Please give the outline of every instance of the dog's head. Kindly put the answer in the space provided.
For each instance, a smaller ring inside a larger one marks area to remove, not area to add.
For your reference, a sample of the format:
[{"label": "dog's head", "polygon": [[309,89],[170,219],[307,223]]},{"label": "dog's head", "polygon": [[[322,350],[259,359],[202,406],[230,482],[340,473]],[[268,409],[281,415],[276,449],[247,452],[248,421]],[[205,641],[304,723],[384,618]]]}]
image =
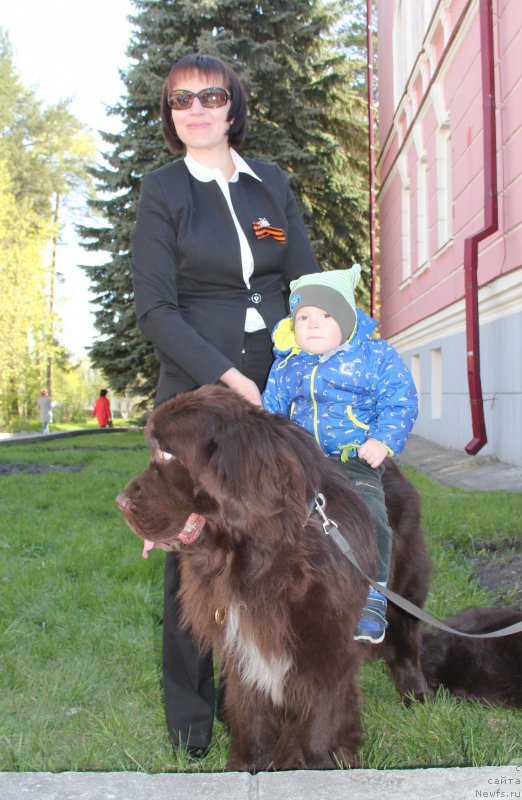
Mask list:
[{"label": "dog's head", "polygon": [[324,460],[310,435],[288,421],[249,403],[232,391],[221,387],[206,386],[168,401],[153,411],[146,428],[146,437],[151,453],[150,467],[129,484],[116,500],[131,527],[138,535],[164,549],[175,549],[201,545],[200,536],[208,532],[227,537],[255,535],[256,530],[265,529],[267,518],[276,522],[281,536],[290,537],[297,524],[302,526],[307,504],[320,484],[320,464]]}]

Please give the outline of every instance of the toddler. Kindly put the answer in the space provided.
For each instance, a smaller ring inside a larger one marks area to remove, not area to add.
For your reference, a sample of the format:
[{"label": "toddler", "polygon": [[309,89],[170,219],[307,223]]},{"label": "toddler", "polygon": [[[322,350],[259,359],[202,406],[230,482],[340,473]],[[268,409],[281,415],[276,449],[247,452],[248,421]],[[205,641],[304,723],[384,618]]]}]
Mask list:
[{"label": "toddler", "polygon": [[[366,501],[374,521],[377,535],[378,563],[375,581],[385,587],[388,580],[391,556],[392,534],[388,521],[382,479],[385,457],[397,455],[403,448],[418,414],[417,393],[410,372],[394,348],[384,340],[371,337],[378,323],[355,305],[354,292],[360,278],[360,265],[354,265],[351,269],[308,274],[290,283],[290,315],[276,325],[273,335],[275,357],[262,398],[264,407],[271,412],[283,414],[311,433],[326,455],[340,460],[353,484]],[[355,635],[356,640],[377,644],[385,638],[387,600],[381,592],[371,588]]]}]

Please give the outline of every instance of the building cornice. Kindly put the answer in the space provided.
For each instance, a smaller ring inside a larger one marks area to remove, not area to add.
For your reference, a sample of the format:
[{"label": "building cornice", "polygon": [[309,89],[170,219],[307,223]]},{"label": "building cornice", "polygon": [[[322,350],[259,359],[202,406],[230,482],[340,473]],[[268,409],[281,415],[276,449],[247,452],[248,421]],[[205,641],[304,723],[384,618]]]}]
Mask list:
[{"label": "building cornice", "polygon": [[[457,334],[463,334],[466,328],[465,305],[464,298],[455,303],[420,321],[388,339],[400,353],[408,350],[417,349]],[[516,313],[522,313],[522,268],[518,268],[502,276],[479,289],[479,317],[481,326]]]}]

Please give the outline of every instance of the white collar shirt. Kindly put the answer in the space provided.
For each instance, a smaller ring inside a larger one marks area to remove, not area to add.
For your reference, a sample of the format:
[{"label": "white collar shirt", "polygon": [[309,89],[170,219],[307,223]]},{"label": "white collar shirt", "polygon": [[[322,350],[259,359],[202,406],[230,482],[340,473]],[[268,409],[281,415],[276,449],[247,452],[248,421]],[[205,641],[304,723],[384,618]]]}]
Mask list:
[{"label": "white collar shirt", "polygon": [[[244,172],[260,182],[261,180],[241,156],[230,147],[230,153],[236,169],[228,182],[218,167],[208,167],[200,163],[188,152],[184,159],[185,163],[191,175],[197,180],[204,182],[216,181],[225,198],[239,238],[243,277],[247,288],[250,288],[250,278],[254,269],[254,261],[252,251],[235,212],[230,194],[229,183],[237,182],[240,172]],[[265,324],[259,312],[254,308],[248,308],[246,312],[245,325],[245,332],[254,332],[266,328]]]}]

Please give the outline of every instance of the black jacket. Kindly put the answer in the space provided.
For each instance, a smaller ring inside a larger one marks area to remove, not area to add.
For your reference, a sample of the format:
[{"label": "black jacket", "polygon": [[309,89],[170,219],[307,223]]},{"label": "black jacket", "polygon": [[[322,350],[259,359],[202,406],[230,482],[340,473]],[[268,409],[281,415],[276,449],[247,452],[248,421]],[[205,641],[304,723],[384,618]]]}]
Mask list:
[{"label": "black jacket", "polygon": [[[135,227],[132,237],[134,293],[138,323],[145,336],[153,343],[164,374],[170,378],[171,393],[184,391],[206,383],[215,383],[228,368],[240,365],[246,309],[251,305],[259,311],[269,332],[286,313],[285,292],[290,281],[306,273],[319,271],[296,201],[283,172],[275,165],[245,159],[262,182],[241,171],[237,182],[229,183],[233,207],[253,253],[254,269],[248,290],[243,279],[239,239],[223,193],[215,181],[203,182],[194,178],[182,160],[167,165],[143,177]],[[271,224],[285,231],[286,243],[277,242],[272,236],[257,239],[252,224],[262,216]]]}]

